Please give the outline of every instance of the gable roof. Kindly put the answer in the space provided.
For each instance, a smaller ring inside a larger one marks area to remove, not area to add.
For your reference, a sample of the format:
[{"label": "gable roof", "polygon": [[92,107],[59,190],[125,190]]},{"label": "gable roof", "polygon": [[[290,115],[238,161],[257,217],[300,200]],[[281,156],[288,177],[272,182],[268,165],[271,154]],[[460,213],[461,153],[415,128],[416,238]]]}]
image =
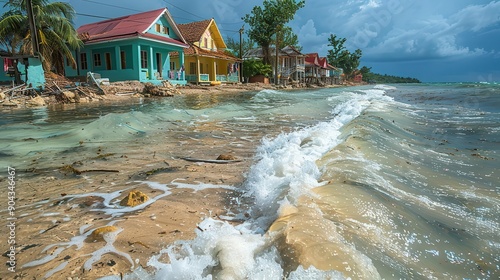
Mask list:
[{"label": "gable roof", "polygon": [[288,56],[296,56],[305,57],[305,55],[304,55],[293,46],[289,45],[288,45],[281,50],[281,51],[285,52]]},{"label": "gable roof", "polygon": [[306,59],[305,57],[306,64],[318,66],[320,66],[319,61],[319,57],[318,53],[308,53],[310,54],[306,54]]},{"label": "gable roof", "polygon": [[321,67],[326,69],[328,68],[328,64],[327,59],[326,57],[319,57],[318,60],[319,66],[321,66]]},{"label": "gable roof", "polygon": [[[81,26],[77,30],[80,38],[87,44],[105,41],[131,38],[136,37],[143,37],[176,45],[183,47],[187,47],[186,42],[170,14],[166,8],[130,15],[107,20]],[[180,39],[180,40],[147,33],[147,31],[163,16],[165,16],[173,30]]]},{"label": "gable roof", "polygon": [[211,31],[212,37],[217,44],[219,48],[223,48],[223,49],[227,48],[227,47],[217,26],[213,18],[206,20],[184,24],[179,24],[178,26],[180,31],[188,43],[193,44],[199,42],[206,31],[209,30]]},{"label": "gable roof", "polygon": [[210,19],[206,20],[184,24],[180,24],[178,25],[179,29],[188,43],[191,43],[198,42],[201,38],[204,33],[208,28],[212,20],[213,19]]}]

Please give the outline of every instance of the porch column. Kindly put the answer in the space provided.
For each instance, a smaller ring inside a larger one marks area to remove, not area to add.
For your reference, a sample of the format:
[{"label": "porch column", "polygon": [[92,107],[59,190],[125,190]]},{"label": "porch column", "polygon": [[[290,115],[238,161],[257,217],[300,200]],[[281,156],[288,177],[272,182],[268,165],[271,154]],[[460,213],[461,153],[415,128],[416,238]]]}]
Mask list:
[{"label": "porch column", "polygon": [[213,80],[216,81],[217,79],[217,63],[214,59],[213,66],[213,74],[214,72],[213,76],[214,74]]},{"label": "porch column", "polygon": [[137,75],[140,81],[142,82],[141,78],[142,72],[141,52],[141,48],[140,44],[137,44],[136,47],[136,58],[137,64],[136,68],[134,65],[134,69],[137,69]]},{"label": "porch column", "polygon": [[122,69],[121,66],[122,66],[121,59],[120,48],[117,46],[114,47],[115,51],[115,55],[116,67],[117,70],[121,70]]},{"label": "porch column", "polygon": [[196,77],[197,75],[196,83],[198,84],[200,81],[200,63],[199,58],[200,57],[196,56]]},{"label": "porch column", "polygon": [[184,69],[184,71],[181,72],[181,80],[185,80],[185,66],[184,63],[185,63],[184,50],[180,50],[182,51],[179,51],[180,69]]},{"label": "porch column", "polygon": [[148,79],[152,81],[155,76],[153,72],[153,66],[154,60],[153,49],[150,45],[149,47],[148,61]]}]

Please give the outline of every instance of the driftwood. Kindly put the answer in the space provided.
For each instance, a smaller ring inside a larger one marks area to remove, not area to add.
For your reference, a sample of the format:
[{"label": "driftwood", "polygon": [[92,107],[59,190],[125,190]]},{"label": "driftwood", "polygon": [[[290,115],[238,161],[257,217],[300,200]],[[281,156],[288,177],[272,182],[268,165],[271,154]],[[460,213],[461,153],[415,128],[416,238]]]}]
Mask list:
[{"label": "driftwood", "polygon": [[62,91],[55,81],[53,81],[53,83],[56,87],[58,90],[60,94]]},{"label": "driftwood", "polygon": [[20,88],[26,85],[24,84],[17,86],[7,90],[6,90],[1,93],[5,94]]},{"label": "driftwood", "polygon": [[226,164],[233,163],[242,162],[242,160],[218,160],[206,159],[202,159],[186,157],[185,157],[180,158],[187,161],[196,162],[214,163],[217,164]]},{"label": "driftwood", "polygon": [[66,165],[60,168],[59,169],[59,170],[65,173],[72,173],[77,175],[81,175],[82,173],[95,172],[104,172],[117,173],[120,171],[118,170],[107,170],[101,169],[83,170],[79,170],[69,165]]}]

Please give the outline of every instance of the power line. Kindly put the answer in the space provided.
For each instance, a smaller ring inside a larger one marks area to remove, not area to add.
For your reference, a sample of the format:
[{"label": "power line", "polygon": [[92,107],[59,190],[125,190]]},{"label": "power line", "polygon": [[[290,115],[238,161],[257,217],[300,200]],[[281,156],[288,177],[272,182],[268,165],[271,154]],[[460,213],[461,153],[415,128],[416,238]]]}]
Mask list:
[{"label": "power line", "polygon": [[164,1],[167,5],[169,4],[174,7],[189,14],[201,19],[206,19],[204,18],[199,16],[188,11],[174,5],[175,4],[169,3],[165,0]]},{"label": "power line", "polygon": [[113,18],[107,17],[94,15],[79,13],[75,13],[76,15],[90,17],[104,19],[111,19]]},{"label": "power line", "polygon": [[91,3],[99,4],[105,6],[117,8],[119,8],[132,11],[139,12],[144,12],[139,10],[138,10],[124,7],[115,5],[109,4],[104,3],[90,0],[81,0],[83,1]]}]

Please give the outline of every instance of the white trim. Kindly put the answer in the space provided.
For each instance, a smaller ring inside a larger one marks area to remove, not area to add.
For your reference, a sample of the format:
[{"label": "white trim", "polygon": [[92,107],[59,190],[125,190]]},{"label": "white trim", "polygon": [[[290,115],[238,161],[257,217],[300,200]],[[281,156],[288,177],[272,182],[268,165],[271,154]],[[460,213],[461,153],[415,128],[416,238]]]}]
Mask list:
[{"label": "white trim", "polygon": [[[166,42],[150,38],[142,37],[143,36],[139,36],[135,38],[139,38],[145,40],[156,42],[164,44],[167,44],[177,46],[183,48],[187,48],[185,49],[189,48],[189,45],[185,46],[187,45],[182,45],[169,42]],[[173,40],[175,40],[174,38]]]},{"label": "white trim", "polygon": [[184,44],[189,45],[178,28],[177,25],[173,19],[168,9],[166,9],[167,19],[171,26],[174,30],[175,34],[181,39]]},{"label": "white trim", "polygon": [[184,44],[188,45],[188,44],[182,35],[176,24],[173,19],[168,9],[166,7],[163,12],[153,21],[147,29],[142,32],[142,34],[147,33],[147,31],[151,29],[154,24],[163,16],[166,16],[166,18],[168,22],[174,31],[177,36],[181,39]]},{"label": "white trim", "polygon": [[147,28],[143,31],[141,32],[144,33],[145,33],[153,27],[159,19],[165,12],[166,8],[165,7],[162,13],[160,13],[160,14]]},{"label": "white trim", "polygon": [[[138,36],[123,38],[112,40],[108,40],[90,43],[85,43],[84,45],[90,46],[91,45],[95,45],[113,42],[123,41],[133,39],[140,39],[147,40],[164,44],[167,44],[177,46],[183,48],[189,48],[189,45],[182,45],[169,42],[166,42],[150,38],[143,37],[140,35],[136,35]],[[176,39],[171,39],[174,40]]]}]

